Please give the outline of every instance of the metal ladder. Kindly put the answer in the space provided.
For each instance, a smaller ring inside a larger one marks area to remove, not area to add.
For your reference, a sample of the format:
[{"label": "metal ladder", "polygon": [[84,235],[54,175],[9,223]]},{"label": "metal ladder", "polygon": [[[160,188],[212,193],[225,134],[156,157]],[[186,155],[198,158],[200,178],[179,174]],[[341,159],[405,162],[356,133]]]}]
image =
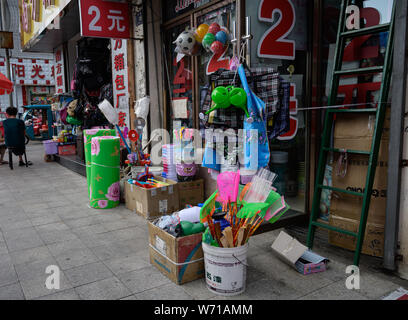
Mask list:
[{"label": "metal ladder", "polygon": [[[391,21],[388,23],[356,30],[347,31],[345,24],[347,6],[351,4],[351,0],[342,0],[334,61],[334,67],[331,82],[331,88],[328,103],[329,107],[335,105],[341,76],[359,75],[363,74],[378,73],[382,72],[382,81],[377,108],[351,109],[340,109],[330,108],[326,110],[324,126],[313,198],[307,241],[307,246],[311,249],[313,245],[316,227],[319,227],[358,238],[354,256],[354,265],[359,265],[364,238],[373,185],[376,169],[387,104],[389,90],[391,79],[393,52],[394,25],[396,1],[394,1]],[[371,147],[371,151],[347,150],[342,150],[329,147],[333,125],[334,115],[338,113],[351,113],[355,114],[359,113],[376,114],[375,124]],[[323,182],[327,158],[329,152],[339,153],[344,152],[351,154],[365,155],[369,157],[367,174],[364,192],[357,192],[323,185]],[[357,233],[332,226],[328,224],[317,221],[320,213],[320,207],[321,193],[324,188],[333,191],[347,194],[363,198],[359,227]],[[347,70],[342,70],[342,63],[346,39],[388,31],[388,41],[385,55],[384,66],[379,66]]]}]

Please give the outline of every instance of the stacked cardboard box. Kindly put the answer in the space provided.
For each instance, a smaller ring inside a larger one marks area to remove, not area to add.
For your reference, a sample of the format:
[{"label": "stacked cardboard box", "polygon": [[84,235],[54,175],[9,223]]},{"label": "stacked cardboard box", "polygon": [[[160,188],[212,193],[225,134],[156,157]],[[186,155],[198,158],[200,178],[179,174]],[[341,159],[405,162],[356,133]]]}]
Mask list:
[{"label": "stacked cardboard box", "polygon": [[204,180],[202,179],[186,182],[178,182],[179,192],[180,206],[179,204],[180,209],[184,209],[188,205],[196,206],[197,205],[204,202]]},{"label": "stacked cardboard box", "polygon": [[169,184],[169,186],[151,189],[144,188],[125,182],[125,195],[126,207],[138,214],[143,216],[147,219],[152,219],[164,215],[171,214],[179,210],[179,194],[177,182],[167,179],[161,177],[155,176],[155,180],[163,181]]},{"label": "stacked cardboard box", "polygon": [[202,233],[177,238],[156,226],[152,222],[148,221],[149,237],[149,241],[150,263],[153,265],[176,284],[181,284],[195,280],[204,277],[204,256],[202,248]]},{"label": "stacked cardboard box", "polygon": [[[380,148],[368,217],[365,239],[362,252],[369,255],[378,256],[383,256],[385,216],[386,210],[388,155],[389,123],[390,116],[387,112]],[[334,143],[334,148],[370,151],[375,122],[375,115],[359,114],[339,114],[335,120]],[[330,224],[337,227],[356,232],[358,231],[363,198],[349,195],[343,193],[333,192],[331,200],[330,215]],[[336,174],[336,164],[340,155],[336,154],[334,159],[332,181],[333,187],[360,192],[364,191],[368,166],[368,156],[347,154],[347,173],[344,178]],[[356,238],[335,232],[329,231],[329,243],[354,251],[357,242]]]}]

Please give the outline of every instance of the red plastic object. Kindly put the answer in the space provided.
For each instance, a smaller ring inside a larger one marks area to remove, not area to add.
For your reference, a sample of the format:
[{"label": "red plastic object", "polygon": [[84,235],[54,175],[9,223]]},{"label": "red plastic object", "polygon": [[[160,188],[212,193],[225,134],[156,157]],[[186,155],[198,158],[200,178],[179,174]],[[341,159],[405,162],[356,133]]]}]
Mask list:
[{"label": "red plastic object", "polygon": [[62,146],[58,146],[58,154],[61,155],[75,155],[76,153],[76,146],[74,145],[60,145]]},{"label": "red plastic object", "polygon": [[136,131],[134,130],[130,130],[128,133],[129,140],[135,142],[139,139],[139,137]]},{"label": "red plastic object", "polygon": [[224,49],[224,45],[219,41],[214,41],[211,46],[210,48],[211,50],[214,54],[218,54],[222,53],[222,52]]}]

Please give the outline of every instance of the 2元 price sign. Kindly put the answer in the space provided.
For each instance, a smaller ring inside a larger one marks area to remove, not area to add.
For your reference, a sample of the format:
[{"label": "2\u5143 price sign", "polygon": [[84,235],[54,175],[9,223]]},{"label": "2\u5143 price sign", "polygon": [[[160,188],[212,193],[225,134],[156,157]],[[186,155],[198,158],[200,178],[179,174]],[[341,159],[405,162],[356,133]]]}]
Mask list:
[{"label": "2\u5143 price sign", "polygon": [[105,38],[126,39],[130,38],[129,7],[127,3],[122,3],[97,0],[80,0],[80,15],[81,35],[85,37],[100,37]]}]

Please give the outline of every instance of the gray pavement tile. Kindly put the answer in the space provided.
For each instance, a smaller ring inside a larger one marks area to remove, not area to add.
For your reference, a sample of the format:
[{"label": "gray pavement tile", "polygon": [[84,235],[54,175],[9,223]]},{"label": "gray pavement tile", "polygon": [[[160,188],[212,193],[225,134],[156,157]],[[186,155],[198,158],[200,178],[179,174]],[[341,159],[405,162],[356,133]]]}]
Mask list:
[{"label": "gray pavement tile", "polygon": [[86,247],[80,239],[71,239],[73,240],[68,240],[51,244],[47,245],[48,248],[51,253],[54,257],[62,254],[68,251],[75,249],[85,249]]},{"label": "gray pavement tile", "polygon": [[78,238],[77,235],[76,235],[69,230],[63,230],[61,231],[55,230],[51,231],[40,232],[40,237],[43,239],[44,243],[48,245],[51,244],[64,241],[76,239]]},{"label": "gray pavement tile", "polygon": [[181,286],[186,293],[194,299],[197,300],[204,300],[209,299],[216,296],[216,294],[212,292],[210,292],[207,288],[206,282],[204,278],[200,279],[197,279],[197,280],[185,283]]},{"label": "gray pavement tile", "polygon": [[1,267],[0,268],[0,287],[3,286],[9,285],[17,282],[18,280],[18,278],[15,270],[13,265],[8,264]]},{"label": "gray pavement tile", "polygon": [[52,294],[44,296],[34,299],[35,300],[80,300],[79,296],[75,291],[74,289],[69,289],[62,291]]},{"label": "gray pavement tile", "polygon": [[149,263],[141,258],[139,255],[133,255],[125,258],[113,259],[104,261],[104,264],[116,275],[117,275],[130,272],[136,270],[142,269],[148,267],[149,267]]},{"label": "gray pavement tile", "polygon": [[114,276],[112,272],[101,262],[92,263],[70,269],[65,271],[65,273],[70,283],[75,287],[76,287],[90,283],[105,279],[110,278]]},{"label": "gray pavement tile", "polygon": [[51,223],[38,226],[35,226],[35,228],[39,234],[42,234],[43,232],[54,231],[60,231],[69,230],[69,228],[65,223],[61,222],[54,222],[56,223]]},{"label": "gray pavement tile", "polygon": [[369,300],[361,294],[360,294],[358,290],[351,290],[347,289],[345,285],[345,281],[339,281],[320,289],[303,296],[298,299],[303,300]]},{"label": "gray pavement tile", "polygon": [[385,293],[388,293],[392,291],[396,290],[401,286],[391,281],[384,280],[376,276],[376,275],[364,273],[362,271],[360,281],[360,289],[356,291],[360,294],[371,300],[377,300],[383,297]]},{"label": "gray pavement tile", "polygon": [[15,251],[10,254],[11,257],[11,261],[16,265],[21,264],[32,263],[34,262],[43,260],[51,257],[51,253],[50,252],[46,246],[40,246],[42,247],[38,247],[24,250],[16,251]]},{"label": "gray pavement tile", "polygon": [[6,240],[7,245],[10,253],[16,251],[28,249],[37,247],[45,245],[41,238],[37,235],[31,236],[33,235],[29,235],[27,236],[22,236],[18,238],[14,239]]},{"label": "gray pavement tile", "polygon": [[118,277],[129,290],[133,293],[138,293],[161,286],[167,284],[171,283],[171,281],[157,270],[151,267],[146,267],[148,268],[141,269],[127,273],[119,275]]},{"label": "gray pavement tile", "polygon": [[136,295],[132,295],[119,299],[122,300],[139,300],[134,296]]},{"label": "gray pavement tile", "polygon": [[42,202],[42,198],[38,200],[41,202],[37,203],[19,204],[23,209],[25,213],[40,211],[49,208],[47,204]]},{"label": "gray pavement tile", "polygon": [[80,266],[98,261],[98,259],[93,253],[90,249],[86,248],[87,249],[73,249],[65,252],[60,255],[56,256],[55,258],[57,261],[62,270],[70,269],[71,268]]},{"label": "gray pavement tile", "polygon": [[12,284],[0,287],[0,300],[24,300],[25,298],[21,287],[19,283],[16,283]]},{"label": "gray pavement tile", "polygon": [[112,231],[116,230],[125,229],[136,225],[136,223],[131,223],[133,222],[123,219],[120,220],[112,222],[103,222],[102,224],[107,231]]},{"label": "gray pavement tile", "polygon": [[52,257],[48,257],[41,260],[25,263],[18,264],[14,265],[17,274],[20,281],[31,281],[35,279],[42,278],[47,278],[46,270],[48,266],[54,265],[58,265],[57,261]]},{"label": "gray pavement tile", "polygon": [[13,230],[27,228],[32,227],[30,220],[26,219],[27,220],[14,221],[16,222],[2,223],[0,227],[2,231],[11,231]]},{"label": "gray pavement tile", "polygon": [[81,286],[75,288],[76,293],[77,292],[81,299],[88,300],[117,300],[131,295],[131,292],[122,284],[120,280],[115,277],[102,280]]},{"label": "gray pavement tile", "polygon": [[179,286],[173,283],[163,285],[159,287],[144,291],[140,293],[135,294],[135,297],[139,300],[191,300],[194,298],[188,294],[183,290],[182,286]]},{"label": "gray pavement tile", "polygon": [[24,237],[33,237],[38,236],[38,234],[36,230],[33,226],[31,226],[27,227],[9,230],[2,230],[3,235],[5,240],[8,241],[8,240],[12,240]]},{"label": "gray pavement tile", "polygon": [[281,281],[277,281],[269,278],[265,278],[250,283],[246,282],[246,290],[242,294],[235,296],[225,297],[225,299],[230,300],[290,300],[295,299],[302,296],[302,293],[296,290],[295,286],[292,287],[291,284]]},{"label": "gray pavement tile", "polygon": [[111,244],[95,247],[90,248],[96,256],[102,261],[107,260],[123,258],[125,258],[135,253],[129,248],[123,247],[117,247],[115,243],[111,243]]},{"label": "gray pavement tile", "polygon": [[54,223],[63,221],[62,220],[58,215],[54,214],[50,214],[48,215],[41,216],[30,218],[30,219],[33,226],[40,226]]},{"label": "gray pavement tile", "polygon": [[60,271],[59,285],[59,289],[48,289],[46,285],[47,277],[51,276],[53,275],[48,275],[44,273],[44,276],[36,278],[29,280],[25,280],[20,282],[22,288],[25,296],[27,300],[29,300],[45,296],[54,295],[65,291],[69,289],[72,289],[72,285],[68,281],[64,273]]},{"label": "gray pavement tile", "polygon": [[72,232],[79,236],[85,236],[94,234],[98,234],[107,232],[103,225],[99,224],[94,224],[94,225],[82,227],[71,229]]},{"label": "gray pavement tile", "polygon": [[6,254],[8,253],[8,249],[5,241],[0,241],[0,257],[2,254]]},{"label": "gray pavement tile", "polygon": [[65,224],[69,226],[71,228],[77,228],[89,226],[96,224],[99,224],[99,219],[98,221],[97,217],[92,216],[90,217],[84,217],[76,219],[68,219],[64,220]]},{"label": "gray pavement tile", "polygon": [[13,265],[12,264],[12,262],[11,257],[9,253],[3,253],[1,254],[0,255],[0,268],[7,266]]},{"label": "gray pavement tile", "polygon": [[136,226],[134,227],[126,228],[124,229],[111,231],[107,233],[104,234],[108,236],[109,236],[115,241],[123,241],[130,240],[135,239],[133,240],[139,239],[139,241],[143,241],[149,238],[145,236],[143,231],[142,228]]}]

